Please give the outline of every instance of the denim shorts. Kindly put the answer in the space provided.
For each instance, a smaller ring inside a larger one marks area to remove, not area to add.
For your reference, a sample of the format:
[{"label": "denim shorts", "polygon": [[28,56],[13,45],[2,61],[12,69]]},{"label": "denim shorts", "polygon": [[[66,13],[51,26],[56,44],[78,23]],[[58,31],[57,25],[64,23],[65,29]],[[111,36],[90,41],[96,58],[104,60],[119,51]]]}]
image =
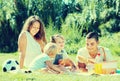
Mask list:
[{"label": "denim shorts", "polygon": [[58,65],[59,64],[59,60],[62,59],[63,59],[63,54],[56,54],[55,59],[53,63],[54,64]]}]

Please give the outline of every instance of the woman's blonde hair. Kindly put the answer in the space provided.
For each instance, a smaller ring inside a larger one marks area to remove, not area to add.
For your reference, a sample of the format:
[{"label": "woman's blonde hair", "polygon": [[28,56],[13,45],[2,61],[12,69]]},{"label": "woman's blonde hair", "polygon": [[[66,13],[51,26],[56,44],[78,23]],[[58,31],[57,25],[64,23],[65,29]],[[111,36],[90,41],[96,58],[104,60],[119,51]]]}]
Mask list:
[{"label": "woman's blonde hair", "polygon": [[56,54],[57,52],[57,45],[54,43],[49,43],[45,46],[44,51],[44,53],[49,55],[49,54],[53,53],[51,54]]}]

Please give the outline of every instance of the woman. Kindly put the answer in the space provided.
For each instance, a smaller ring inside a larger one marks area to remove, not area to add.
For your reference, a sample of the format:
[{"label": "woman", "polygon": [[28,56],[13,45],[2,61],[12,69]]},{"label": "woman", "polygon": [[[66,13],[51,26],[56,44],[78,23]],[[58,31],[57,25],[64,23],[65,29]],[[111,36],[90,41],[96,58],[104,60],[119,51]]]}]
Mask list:
[{"label": "woman", "polygon": [[94,63],[106,61],[112,61],[113,59],[111,54],[108,48],[103,47],[101,46],[97,46],[99,45],[99,41],[98,34],[95,32],[91,32],[87,34],[86,39],[86,47],[82,48],[78,50],[77,59],[78,63],[78,67],[84,71],[88,70],[86,69],[86,65],[88,64],[91,63],[95,64]]},{"label": "woman", "polygon": [[18,49],[20,53],[20,69],[22,69],[25,65],[25,67],[29,67],[29,66],[33,59],[43,52],[43,49],[46,43],[46,39],[45,35],[44,26],[42,22],[38,16],[30,16],[26,21],[21,32],[19,36],[18,43]]}]

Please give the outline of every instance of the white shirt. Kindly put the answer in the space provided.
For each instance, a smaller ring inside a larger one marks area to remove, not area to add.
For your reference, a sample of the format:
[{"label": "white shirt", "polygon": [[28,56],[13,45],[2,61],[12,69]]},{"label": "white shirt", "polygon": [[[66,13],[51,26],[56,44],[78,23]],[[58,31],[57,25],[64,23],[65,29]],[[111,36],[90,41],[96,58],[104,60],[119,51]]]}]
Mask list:
[{"label": "white shirt", "polygon": [[[103,62],[104,61],[104,57],[106,61],[112,61],[113,59],[112,56],[108,48],[102,47],[101,46],[98,46],[98,50],[100,54],[100,56],[98,56],[98,55],[95,57],[95,61],[97,61],[97,62]],[[89,53],[86,47],[82,48],[78,50],[78,53],[77,53],[77,58],[76,57],[77,61],[82,62],[80,59],[78,60],[78,57],[79,55],[89,59],[92,59],[92,57],[89,55]],[[102,48],[104,48],[102,49]],[[105,52],[105,53],[104,53]],[[105,54],[105,55],[104,55]]]}]

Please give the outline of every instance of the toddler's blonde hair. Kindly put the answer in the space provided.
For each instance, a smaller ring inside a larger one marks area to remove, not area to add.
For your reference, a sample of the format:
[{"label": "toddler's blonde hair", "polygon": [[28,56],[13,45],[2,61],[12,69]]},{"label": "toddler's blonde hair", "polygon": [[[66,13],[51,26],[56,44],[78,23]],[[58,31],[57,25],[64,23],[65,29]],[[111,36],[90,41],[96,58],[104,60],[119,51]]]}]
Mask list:
[{"label": "toddler's blonde hair", "polygon": [[53,53],[51,54],[56,54],[57,52],[57,45],[54,43],[49,43],[45,46],[44,51],[44,53],[49,55],[49,54]]}]

